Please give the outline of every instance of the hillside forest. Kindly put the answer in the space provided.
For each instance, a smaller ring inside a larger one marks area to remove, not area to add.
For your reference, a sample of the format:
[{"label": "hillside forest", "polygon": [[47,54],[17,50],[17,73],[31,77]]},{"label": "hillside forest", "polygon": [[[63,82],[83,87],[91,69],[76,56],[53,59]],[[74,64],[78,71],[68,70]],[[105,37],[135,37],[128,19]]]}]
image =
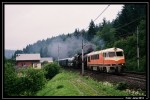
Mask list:
[{"label": "hillside forest", "polygon": [[[130,71],[134,71],[145,72],[147,64],[146,63],[147,44],[146,43],[147,39],[146,32],[147,27],[146,23],[147,19],[146,14],[147,8],[146,10],[147,5],[143,4],[124,4],[122,11],[118,13],[117,17],[112,21],[113,22],[107,21],[104,17],[102,22],[98,24],[95,24],[93,20],[89,21],[89,26],[87,30],[84,29],[80,29],[80,31],[77,27],[74,32],[66,34],[62,33],[61,35],[41,40],[38,40],[36,43],[27,45],[23,50],[16,50],[13,57],[15,58],[15,55],[19,53],[40,53],[42,58],[43,57],[53,57],[55,61],[56,59],[57,61],[58,54],[58,50],[59,52],[59,57],[60,59],[73,56],[77,53],[81,53],[82,45],[82,38],[84,42],[84,52],[89,52],[114,47],[120,48],[124,50],[124,54],[126,59],[126,70]],[[139,58],[137,58],[137,47],[139,47]],[[137,59],[139,59],[139,69],[137,66]],[[137,40],[137,35],[138,37],[138,43]]]}]

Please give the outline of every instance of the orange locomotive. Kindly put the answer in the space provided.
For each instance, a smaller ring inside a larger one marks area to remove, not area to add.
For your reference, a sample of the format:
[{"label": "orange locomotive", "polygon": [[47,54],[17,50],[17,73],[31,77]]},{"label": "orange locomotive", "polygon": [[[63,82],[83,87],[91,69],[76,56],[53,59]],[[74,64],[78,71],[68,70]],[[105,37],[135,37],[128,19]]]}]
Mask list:
[{"label": "orange locomotive", "polygon": [[95,51],[90,53],[86,55],[87,57],[87,68],[90,69],[94,70],[98,70],[106,72],[121,72],[125,66],[125,59],[124,54],[122,49],[118,48],[110,48],[102,50],[98,51]]}]

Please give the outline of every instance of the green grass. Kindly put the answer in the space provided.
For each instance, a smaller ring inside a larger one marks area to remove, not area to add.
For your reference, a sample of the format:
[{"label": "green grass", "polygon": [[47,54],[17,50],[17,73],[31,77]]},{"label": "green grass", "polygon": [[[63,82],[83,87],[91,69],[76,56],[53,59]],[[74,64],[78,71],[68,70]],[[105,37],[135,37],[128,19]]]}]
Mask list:
[{"label": "green grass", "polygon": [[48,81],[45,86],[42,90],[38,91],[36,95],[39,96],[126,96],[145,95],[143,94],[133,94],[128,91],[121,91],[116,89],[115,86],[107,82],[98,82],[91,78],[87,76],[83,76],[79,75],[79,73],[68,71],[63,70],[63,71],[55,76],[55,77]]}]

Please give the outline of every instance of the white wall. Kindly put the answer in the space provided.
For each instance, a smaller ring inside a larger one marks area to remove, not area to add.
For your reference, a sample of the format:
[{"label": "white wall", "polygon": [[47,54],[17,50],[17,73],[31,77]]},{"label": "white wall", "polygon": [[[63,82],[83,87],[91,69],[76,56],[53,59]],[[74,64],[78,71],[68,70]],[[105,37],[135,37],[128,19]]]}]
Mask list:
[{"label": "white wall", "polygon": [[[33,66],[33,68],[37,69],[41,69],[41,63],[34,63]],[[37,67],[36,68],[36,66],[37,66]]]}]

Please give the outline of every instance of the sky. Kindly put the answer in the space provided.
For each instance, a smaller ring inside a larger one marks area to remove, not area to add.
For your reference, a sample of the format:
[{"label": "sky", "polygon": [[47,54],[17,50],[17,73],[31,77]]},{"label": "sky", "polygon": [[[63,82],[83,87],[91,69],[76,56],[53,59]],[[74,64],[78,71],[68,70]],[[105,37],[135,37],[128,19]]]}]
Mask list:
[{"label": "sky", "polygon": [[[9,5],[4,5],[4,26],[4,43],[5,49],[16,50],[21,50],[27,46],[28,44],[32,44],[37,42],[39,40],[47,40],[45,39],[50,38],[53,36],[57,36],[61,34],[64,34],[73,33],[77,27],[79,30],[86,29],[87,29],[91,20],[95,20],[94,23],[97,24],[102,23],[102,22],[105,17],[107,21],[109,20],[110,22],[117,17],[117,15],[122,9],[123,5],[119,4],[111,4],[102,14],[102,11],[109,5],[107,4],[101,4],[81,5],[74,5],[72,4],[68,5],[62,4],[64,5],[56,5],[52,4],[42,5],[30,5],[20,4],[14,5],[16,4],[13,4]],[[101,15],[96,21],[95,19],[101,14]]]}]

